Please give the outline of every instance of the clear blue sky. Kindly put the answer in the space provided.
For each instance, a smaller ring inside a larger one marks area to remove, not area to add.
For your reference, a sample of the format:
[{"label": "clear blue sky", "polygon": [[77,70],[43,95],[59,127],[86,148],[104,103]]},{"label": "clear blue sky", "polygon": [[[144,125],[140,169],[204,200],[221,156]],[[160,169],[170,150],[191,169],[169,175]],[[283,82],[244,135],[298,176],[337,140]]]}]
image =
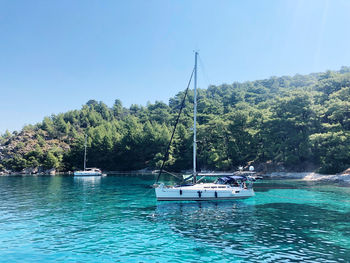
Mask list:
[{"label": "clear blue sky", "polygon": [[21,129],[24,124],[40,122],[44,116],[79,108],[90,99],[102,100],[110,107],[117,98],[127,106],[160,100],[166,102],[178,92],[184,89],[193,65],[193,49],[199,49],[205,67],[205,74],[199,74],[199,87],[204,88],[211,84],[218,84],[266,78],[273,76],[304,74],[334,69],[350,65],[350,1],[296,0],[245,1],[198,0],[120,1],[80,0],[34,1],[0,0],[0,131]]}]

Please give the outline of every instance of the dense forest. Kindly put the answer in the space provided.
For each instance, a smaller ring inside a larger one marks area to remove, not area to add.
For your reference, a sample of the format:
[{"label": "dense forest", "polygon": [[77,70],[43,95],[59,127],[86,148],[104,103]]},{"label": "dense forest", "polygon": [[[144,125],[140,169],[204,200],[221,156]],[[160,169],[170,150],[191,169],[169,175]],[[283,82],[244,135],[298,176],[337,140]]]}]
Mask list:
[{"label": "dense forest", "polygon": [[[344,66],[338,71],[330,71],[315,74],[277,77],[250,82],[226,84],[198,90],[198,165],[200,169],[221,170],[233,170],[239,165],[271,163],[282,165],[291,171],[296,167],[316,167],[320,173],[336,173],[350,167],[350,68]],[[126,171],[144,169],[156,169],[160,166],[184,93],[180,92],[167,103],[157,102],[145,106],[135,105],[125,108],[118,99],[111,108],[102,102],[90,100],[79,110],[74,110],[44,118],[41,123],[26,126],[20,131],[11,133],[7,132],[0,137],[0,170],[22,171],[27,168],[49,169],[53,168],[63,171],[70,171],[83,168],[84,134],[88,135],[87,146],[88,166],[111,171]],[[192,161],[192,135],[193,91],[188,94],[166,165],[166,170],[177,171],[190,169]]]}]

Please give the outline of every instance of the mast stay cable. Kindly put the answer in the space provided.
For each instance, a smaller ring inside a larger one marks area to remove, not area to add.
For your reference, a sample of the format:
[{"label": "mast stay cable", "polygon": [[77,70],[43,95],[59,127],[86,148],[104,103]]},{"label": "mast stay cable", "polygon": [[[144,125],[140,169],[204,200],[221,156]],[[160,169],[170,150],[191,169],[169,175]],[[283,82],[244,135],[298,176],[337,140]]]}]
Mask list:
[{"label": "mast stay cable", "polygon": [[188,84],[186,89],[185,92],[177,118],[174,126],[170,140],[168,144],[167,149],[164,155],[161,168],[158,175],[155,183],[157,183],[164,168],[169,152],[172,141],[176,130],[177,125],[179,121],[182,111],[184,107],[186,97],[188,93],[189,88],[195,71],[195,68],[193,68]]}]

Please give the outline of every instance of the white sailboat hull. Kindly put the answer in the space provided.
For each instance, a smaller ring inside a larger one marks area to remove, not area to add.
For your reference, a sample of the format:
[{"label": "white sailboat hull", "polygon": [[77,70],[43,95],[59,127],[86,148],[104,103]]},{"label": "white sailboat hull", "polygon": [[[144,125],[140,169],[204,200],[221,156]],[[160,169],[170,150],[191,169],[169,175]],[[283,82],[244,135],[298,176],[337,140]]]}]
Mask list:
[{"label": "white sailboat hull", "polygon": [[158,201],[195,201],[218,200],[242,199],[251,197],[255,195],[253,188],[248,189],[240,186],[234,187],[236,186],[219,185],[209,183],[211,184],[198,184],[191,186],[168,187],[161,185],[155,189],[156,196]]}]

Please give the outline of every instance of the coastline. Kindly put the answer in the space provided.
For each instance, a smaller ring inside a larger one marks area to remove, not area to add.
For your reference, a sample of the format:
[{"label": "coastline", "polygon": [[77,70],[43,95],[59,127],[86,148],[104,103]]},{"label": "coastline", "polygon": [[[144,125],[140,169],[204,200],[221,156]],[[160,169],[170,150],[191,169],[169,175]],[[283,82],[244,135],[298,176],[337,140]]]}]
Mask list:
[{"label": "coastline", "polygon": [[318,181],[339,182],[350,183],[350,173],[348,168],[347,170],[342,173],[336,174],[321,174],[313,172],[275,172],[264,174],[262,175],[264,179],[297,179],[307,181]]},{"label": "coastline", "polygon": [[[313,172],[283,172],[277,171],[275,172],[257,173],[265,179],[295,179],[307,181],[319,182],[323,181],[324,182],[339,182],[350,183],[350,168],[341,173],[335,174],[321,174]],[[28,174],[22,173],[5,173],[1,172],[0,176],[20,176],[18,175],[25,176],[29,175],[36,176],[49,176],[62,175],[73,176],[73,172],[67,172],[45,173]],[[108,175],[131,175],[129,174],[138,175],[146,175],[144,174],[150,175],[155,173],[151,171],[109,171],[104,173]]]}]

